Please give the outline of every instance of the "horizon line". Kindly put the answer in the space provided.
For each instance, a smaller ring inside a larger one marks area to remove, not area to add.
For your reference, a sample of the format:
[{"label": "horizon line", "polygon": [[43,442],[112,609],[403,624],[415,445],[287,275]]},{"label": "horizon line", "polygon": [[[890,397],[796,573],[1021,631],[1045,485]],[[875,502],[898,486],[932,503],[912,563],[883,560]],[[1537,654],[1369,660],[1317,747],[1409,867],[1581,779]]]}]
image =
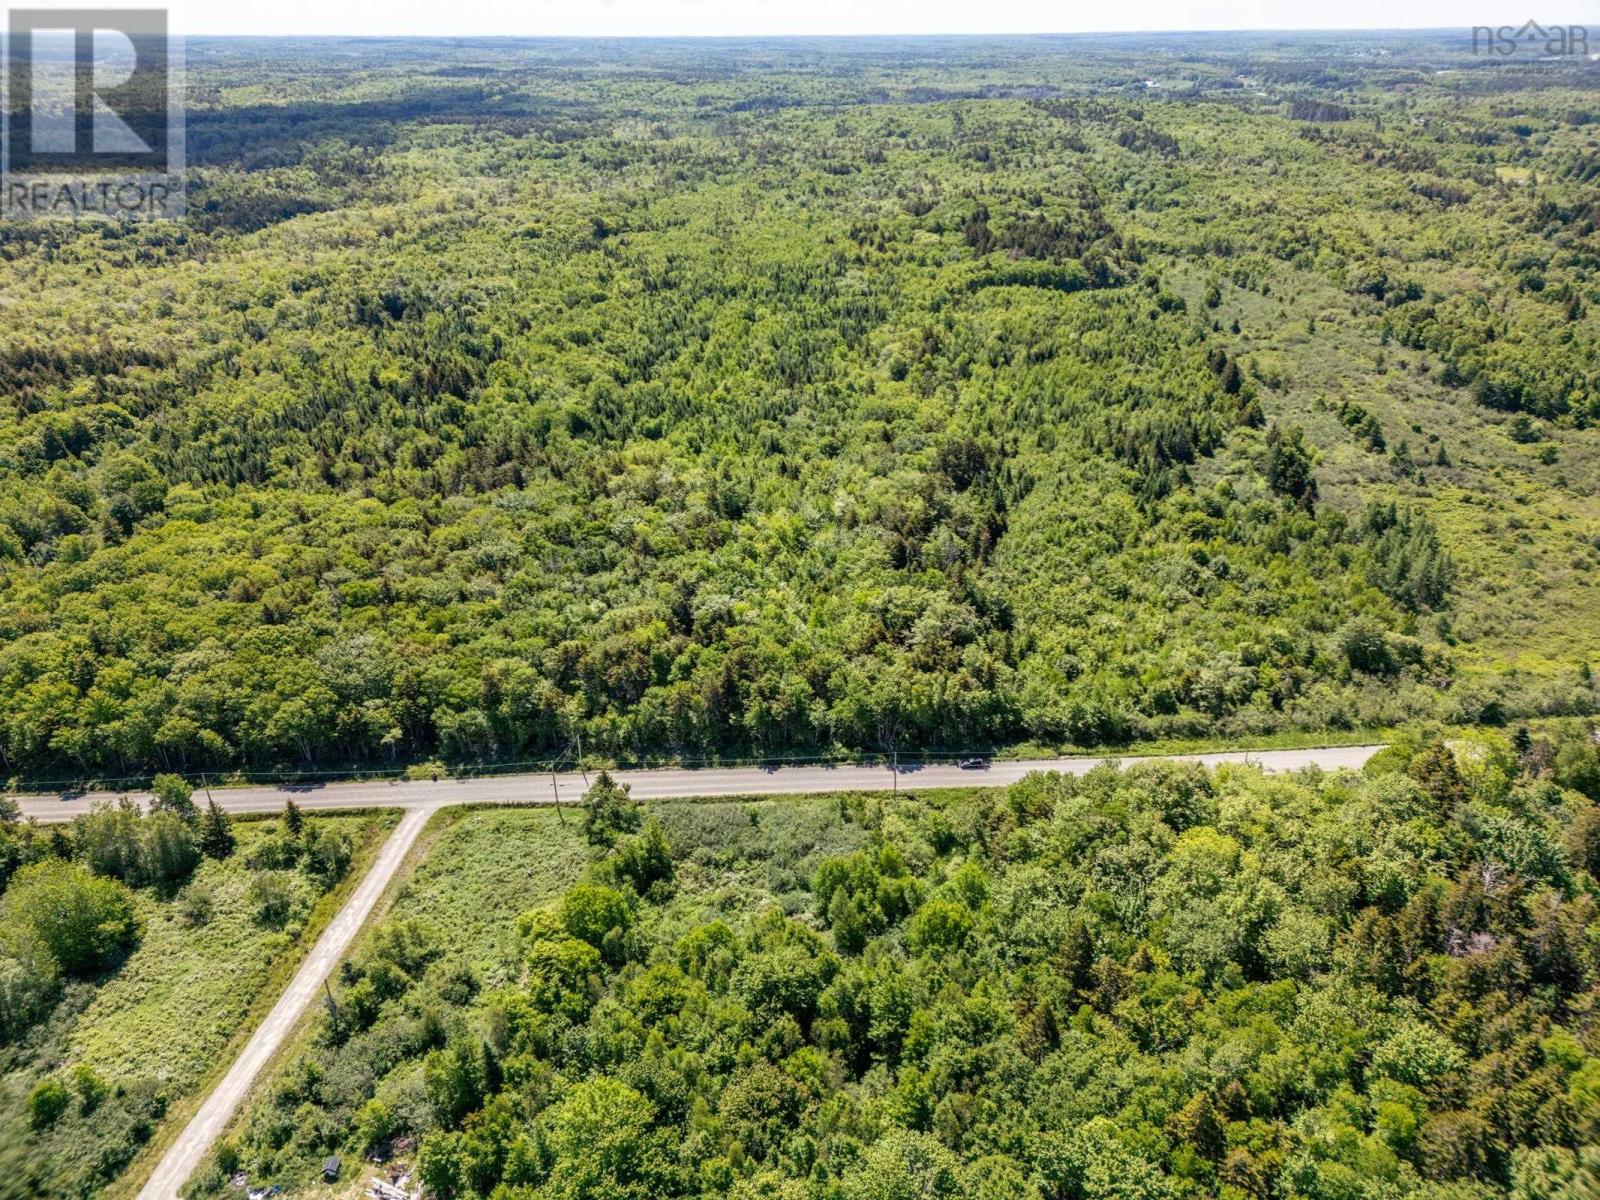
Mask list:
[{"label": "horizon line", "polygon": [[[630,42],[673,41],[783,41],[927,39],[944,38],[979,40],[1031,38],[1144,37],[1178,37],[1234,34],[1293,35],[1469,34],[1478,29],[1519,28],[1518,23],[1508,22],[1501,25],[1475,24],[1366,27],[1260,26],[1094,30],[925,31],[676,33],[517,33],[497,32],[359,33],[338,31],[308,32],[231,32],[203,31],[172,33],[188,39],[238,40],[305,40],[309,39],[373,41],[539,41],[562,42],[603,41]],[[1549,21],[1545,27],[1585,27],[1582,22]]]}]

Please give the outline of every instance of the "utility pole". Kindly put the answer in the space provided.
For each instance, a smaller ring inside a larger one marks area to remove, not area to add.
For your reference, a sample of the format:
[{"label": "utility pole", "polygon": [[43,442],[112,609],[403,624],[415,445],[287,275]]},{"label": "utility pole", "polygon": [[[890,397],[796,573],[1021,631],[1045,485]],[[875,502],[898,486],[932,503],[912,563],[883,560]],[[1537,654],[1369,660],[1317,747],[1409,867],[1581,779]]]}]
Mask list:
[{"label": "utility pole", "polygon": [[550,767],[555,808],[558,814],[558,822],[563,825],[565,824],[555,766],[555,760],[551,760]]}]

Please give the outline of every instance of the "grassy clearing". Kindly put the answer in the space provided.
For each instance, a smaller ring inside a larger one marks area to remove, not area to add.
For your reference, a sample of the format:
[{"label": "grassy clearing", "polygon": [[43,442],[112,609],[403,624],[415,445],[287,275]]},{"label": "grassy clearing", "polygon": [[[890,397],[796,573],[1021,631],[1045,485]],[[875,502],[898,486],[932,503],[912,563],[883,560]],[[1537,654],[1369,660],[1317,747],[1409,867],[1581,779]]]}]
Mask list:
[{"label": "grassy clearing", "polygon": [[[140,895],[146,931],[139,950],[85,1009],[70,1045],[73,1061],[86,1063],[111,1080],[154,1078],[165,1088],[181,1092],[210,1069],[222,1047],[240,1030],[264,985],[282,963],[294,963],[310,940],[314,922],[308,921],[298,930],[269,931],[254,922],[248,897],[249,871],[243,865],[253,843],[271,829],[273,822],[259,821],[240,824],[239,850],[227,861],[205,860],[188,886],[212,890],[216,914],[207,924],[193,928],[184,921],[180,905]],[[383,824],[369,817],[319,817],[326,826],[344,830],[374,850]],[[344,879],[357,883],[363,863],[356,863]]]},{"label": "grassy clearing", "polygon": [[[182,1127],[207,1084],[224,1069],[315,938],[365,870],[393,819],[392,815],[367,813],[316,818],[327,828],[348,833],[356,845],[350,868],[339,885],[319,897],[306,885],[293,918],[279,931],[257,924],[248,895],[252,871],[246,863],[254,846],[277,831],[276,820],[245,820],[237,823],[238,848],[227,861],[204,860],[183,890],[167,899],[142,890],[134,895],[145,930],[139,945],[119,969],[102,979],[72,984],[50,1019],[0,1056],[0,1197],[84,1195],[98,1190],[99,1181],[138,1151],[108,1190],[109,1195],[133,1194],[158,1155]],[[109,1099],[91,1107],[79,1101],[51,1129],[31,1128],[26,1098],[40,1079],[81,1066],[93,1071],[109,1088]],[[209,895],[209,918],[196,920],[195,897]]]},{"label": "grassy clearing", "polygon": [[[1438,358],[1381,336],[1381,325],[1352,310],[1351,296],[1312,271],[1282,268],[1268,297],[1229,287],[1217,319],[1241,322],[1234,347],[1263,381],[1262,403],[1269,419],[1302,427],[1318,449],[1317,473],[1322,503],[1356,518],[1369,500],[1391,499],[1427,512],[1456,561],[1458,572],[1447,616],[1449,637],[1461,665],[1476,670],[1556,677],[1600,656],[1600,557],[1595,551],[1600,519],[1595,493],[1600,477],[1600,437],[1594,429],[1534,421],[1519,443],[1512,414],[1493,411],[1441,382]],[[1413,262],[1407,265],[1430,288],[1444,293],[1482,286],[1482,280],[1457,268]],[[1389,445],[1377,452],[1338,417],[1343,404],[1358,404],[1375,416]],[[1250,455],[1232,446],[1196,471],[1206,484],[1240,466]],[[1209,276],[1202,270],[1175,271],[1170,284],[1195,306]],[[1392,451],[1403,443],[1423,468],[1414,474],[1398,469]],[[1501,167],[1501,178],[1525,179],[1527,168]],[[1424,634],[1436,626],[1435,616],[1422,617]],[[1442,445],[1450,465],[1434,462]]]},{"label": "grassy clearing", "polygon": [[[785,797],[770,799],[663,805],[656,809],[670,843],[682,852],[676,868],[680,904],[693,897],[704,910],[750,911],[774,904],[794,913],[804,903],[812,873],[823,858],[854,851],[865,835],[861,823],[844,815],[847,809],[891,812],[899,801],[894,797],[877,792]],[[985,789],[920,789],[906,788],[901,796],[941,804],[956,804]]]},{"label": "grassy clearing", "polygon": [[503,982],[515,931],[510,927],[516,915],[559,892],[576,878],[587,858],[579,814],[534,808],[464,808],[444,810],[436,817],[393,890],[388,918],[424,920],[451,952],[480,972],[484,984]]},{"label": "grassy clearing", "polygon": [[1119,759],[1135,757],[1284,749],[1308,749],[1376,744],[1388,742],[1400,731],[1395,728],[1363,728],[1351,730],[1297,731],[1292,730],[1234,738],[1170,738],[1143,740],[1113,747],[1043,747],[1026,744],[1009,748],[995,755],[996,759],[1012,760],[1039,757],[1091,757],[1101,759]]}]

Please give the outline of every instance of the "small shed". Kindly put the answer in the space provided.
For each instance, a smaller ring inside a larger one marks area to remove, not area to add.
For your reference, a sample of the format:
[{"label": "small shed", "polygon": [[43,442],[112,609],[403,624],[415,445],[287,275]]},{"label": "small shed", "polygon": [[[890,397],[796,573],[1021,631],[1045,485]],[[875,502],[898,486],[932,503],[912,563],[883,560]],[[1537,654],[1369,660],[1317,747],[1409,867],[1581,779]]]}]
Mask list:
[{"label": "small shed", "polygon": [[333,1182],[338,1178],[342,1165],[340,1156],[334,1155],[327,1158],[323,1165],[323,1175],[326,1182]]}]

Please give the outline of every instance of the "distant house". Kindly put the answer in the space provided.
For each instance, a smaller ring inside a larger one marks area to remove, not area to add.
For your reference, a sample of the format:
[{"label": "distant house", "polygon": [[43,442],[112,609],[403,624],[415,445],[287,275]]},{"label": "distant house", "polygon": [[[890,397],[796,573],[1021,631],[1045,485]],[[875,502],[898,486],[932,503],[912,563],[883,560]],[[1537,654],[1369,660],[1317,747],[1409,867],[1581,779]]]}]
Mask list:
[{"label": "distant house", "polygon": [[342,1164],[339,1156],[335,1155],[326,1159],[323,1165],[323,1175],[326,1182],[334,1182],[340,1174]]}]

